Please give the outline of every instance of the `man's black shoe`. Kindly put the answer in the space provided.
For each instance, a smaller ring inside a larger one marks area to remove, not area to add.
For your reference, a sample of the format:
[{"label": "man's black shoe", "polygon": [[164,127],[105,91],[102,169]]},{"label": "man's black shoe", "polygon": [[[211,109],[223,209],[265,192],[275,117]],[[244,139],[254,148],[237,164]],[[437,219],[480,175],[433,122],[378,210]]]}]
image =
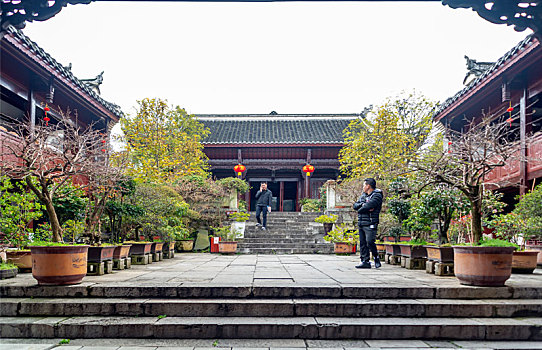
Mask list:
[{"label": "man's black shoe", "polygon": [[380,268],[382,265],[379,258],[375,258],[374,260],[375,266],[375,268]]},{"label": "man's black shoe", "polygon": [[361,268],[368,269],[366,268],[370,269],[371,267],[371,266],[370,262],[364,262],[360,263],[361,264],[354,266],[357,268]]}]

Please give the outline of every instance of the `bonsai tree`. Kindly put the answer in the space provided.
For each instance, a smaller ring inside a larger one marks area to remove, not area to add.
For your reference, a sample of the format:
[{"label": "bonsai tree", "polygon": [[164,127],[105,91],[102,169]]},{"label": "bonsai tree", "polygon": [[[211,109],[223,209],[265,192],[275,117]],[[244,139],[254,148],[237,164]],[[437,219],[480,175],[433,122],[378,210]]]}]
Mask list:
[{"label": "bonsai tree", "polygon": [[67,186],[69,181],[76,178],[84,183],[90,179],[99,179],[102,175],[110,172],[110,167],[107,156],[106,137],[102,134],[102,130],[96,128],[94,124],[86,125],[78,120],[77,115],[73,118],[68,114],[59,110],[56,114],[59,118],[54,121],[33,125],[29,123],[20,123],[12,127],[18,136],[16,141],[4,143],[4,150],[7,161],[0,165],[3,174],[9,174],[12,178],[23,179],[28,187],[45,207],[52,230],[52,242],[62,242],[62,229],[54,203],[55,199],[63,187]]},{"label": "bonsai tree", "polygon": [[337,221],[338,217],[337,215],[333,214],[331,215],[322,215],[318,217],[314,220],[315,222],[324,224],[327,223],[334,223]]},{"label": "bonsai tree", "polygon": [[473,243],[477,244],[482,236],[482,206],[484,195],[483,187],[486,176],[495,169],[506,165],[518,147],[507,140],[508,124],[499,118],[489,116],[471,122],[466,128],[466,132],[460,132],[450,129],[446,129],[446,137],[448,141],[448,150],[438,145],[418,160],[415,168],[427,175],[430,182],[439,183],[444,183],[461,191],[469,201],[470,207]]}]

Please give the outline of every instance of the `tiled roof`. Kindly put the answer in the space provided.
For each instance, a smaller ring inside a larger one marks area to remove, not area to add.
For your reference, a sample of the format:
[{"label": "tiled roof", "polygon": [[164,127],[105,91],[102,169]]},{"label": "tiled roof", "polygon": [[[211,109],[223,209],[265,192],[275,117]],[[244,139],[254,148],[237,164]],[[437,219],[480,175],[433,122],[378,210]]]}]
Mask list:
[{"label": "tiled roof", "polygon": [[327,144],[344,143],[343,132],[352,119],[356,118],[357,114],[343,114],[341,115],[212,115],[195,115],[203,124],[210,129],[210,135],[202,142],[206,144]]},{"label": "tiled roof", "polygon": [[443,111],[449,106],[474,88],[488,77],[498,69],[510,59],[520,52],[520,51],[533,44],[536,39],[532,33],[520,42],[513,48],[504,55],[494,64],[490,67],[481,75],[466,86],[452,97],[448,98],[445,102],[440,105],[434,117],[438,118],[439,114]]},{"label": "tiled roof", "polygon": [[124,116],[120,106],[105,100],[88,86],[73,75],[71,71],[67,69],[54,59],[51,55],[46,52],[34,42],[31,40],[19,30],[12,26],[7,27],[7,34],[19,41],[30,50],[33,52],[51,67],[72,82],[99,103],[115,115],[120,118]]}]

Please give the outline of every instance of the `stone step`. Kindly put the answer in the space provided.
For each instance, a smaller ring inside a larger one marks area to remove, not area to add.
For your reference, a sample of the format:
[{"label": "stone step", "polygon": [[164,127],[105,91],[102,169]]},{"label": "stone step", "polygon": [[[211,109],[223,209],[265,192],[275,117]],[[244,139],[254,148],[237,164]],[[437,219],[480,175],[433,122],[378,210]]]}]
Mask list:
[{"label": "stone step", "polygon": [[271,247],[264,248],[238,247],[238,253],[243,254],[262,254],[281,255],[304,254],[329,254],[333,252],[333,248],[323,247],[318,247],[296,248],[289,248]]},{"label": "stone step", "polygon": [[278,238],[274,237],[264,238],[257,237],[259,238],[246,237],[245,235],[245,239],[239,240],[239,244],[243,243],[244,244],[251,243],[249,244],[262,243],[276,244],[287,243],[297,243],[301,244],[320,243],[326,243],[322,239],[314,238]]},{"label": "stone step", "polygon": [[517,300],[497,299],[458,300],[438,299],[297,299],[286,298],[282,299],[154,299],[98,298],[3,298],[0,307],[0,317],[25,316],[120,316],[157,317],[161,315],[180,317],[301,317],[309,316],[318,317],[477,317],[542,317],[542,299]]},{"label": "stone step", "polygon": [[307,249],[333,249],[333,244],[329,243],[313,243],[315,242],[307,243],[296,243],[298,242],[290,243],[277,243],[270,245],[270,243],[261,243],[243,242],[238,244],[238,248],[251,248],[258,249],[256,248],[269,249],[278,249],[276,248],[285,249],[296,249],[300,250]]},{"label": "stone step", "polygon": [[112,281],[110,284],[104,283],[67,286],[13,285],[0,285],[0,300],[7,298],[81,298],[85,297],[96,298],[165,298],[169,299],[190,298],[241,298],[245,300],[267,298],[275,299],[280,298],[295,298],[352,299],[446,299],[450,300],[459,299],[507,299],[514,302],[518,299],[542,299],[542,287],[533,287],[511,286],[486,288],[482,287],[474,287],[448,286],[438,287],[422,285],[416,282],[399,287],[395,286],[383,286],[373,287],[369,285],[349,286],[315,284],[298,286],[285,284],[279,285],[274,281],[272,285],[246,286],[227,285],[214,286],[207,283],[203,285],[181,285],[173,283],[166,286],[153,283],[145,284],[124,282],[123,286]]},{"label": "stone step", "polygon": [[171,317],[164,313],[163,317],[112,317],[94,316],[72,317],[0,317],[0,332],[3,338],[59,338],[66,339],[89,338],[176,338],[223,339],[228,338],[275,339],[279,338],[288,339],[382,339],[383,335],[388,339],[428,339],[483,340],[542,340],[542,318],[531,317],[515,318],[420,318],[401,317],[371,318],[360,317],[352,318],[330,317]]}]

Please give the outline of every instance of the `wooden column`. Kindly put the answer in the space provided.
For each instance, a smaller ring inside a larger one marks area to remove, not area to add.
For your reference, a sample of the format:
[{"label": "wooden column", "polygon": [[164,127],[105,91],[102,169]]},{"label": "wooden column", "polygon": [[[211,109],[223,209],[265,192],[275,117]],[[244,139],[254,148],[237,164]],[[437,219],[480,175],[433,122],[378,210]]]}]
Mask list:
[{"label": "wooden column", "polygon": [[35,112],[36,106],[34,97],[34,93],[32,79],[29,85],[29,89],[27,99],[27,114],[29,117],[29,121],[31,130],[34,130],[34,128],[36,124],[36,117]]},{"label": "wooden column", "polygon": [[528,93],[526,88],[524,86],[520,100],[520,165],[520,196],[522,196],[526,193],[527,187],[527,156],[526,133],[526,113],[527,99]]},{"label": "wooden column", "polygon": [[305,197],[307,198],[311,198],[310,193],[310,176],[305,175]]},{"label": "wooden column", "polygon": [[284,181],[280,181],[280,187],[279,204],[279,211],[283,212],[283,208],[284,192]]}]

